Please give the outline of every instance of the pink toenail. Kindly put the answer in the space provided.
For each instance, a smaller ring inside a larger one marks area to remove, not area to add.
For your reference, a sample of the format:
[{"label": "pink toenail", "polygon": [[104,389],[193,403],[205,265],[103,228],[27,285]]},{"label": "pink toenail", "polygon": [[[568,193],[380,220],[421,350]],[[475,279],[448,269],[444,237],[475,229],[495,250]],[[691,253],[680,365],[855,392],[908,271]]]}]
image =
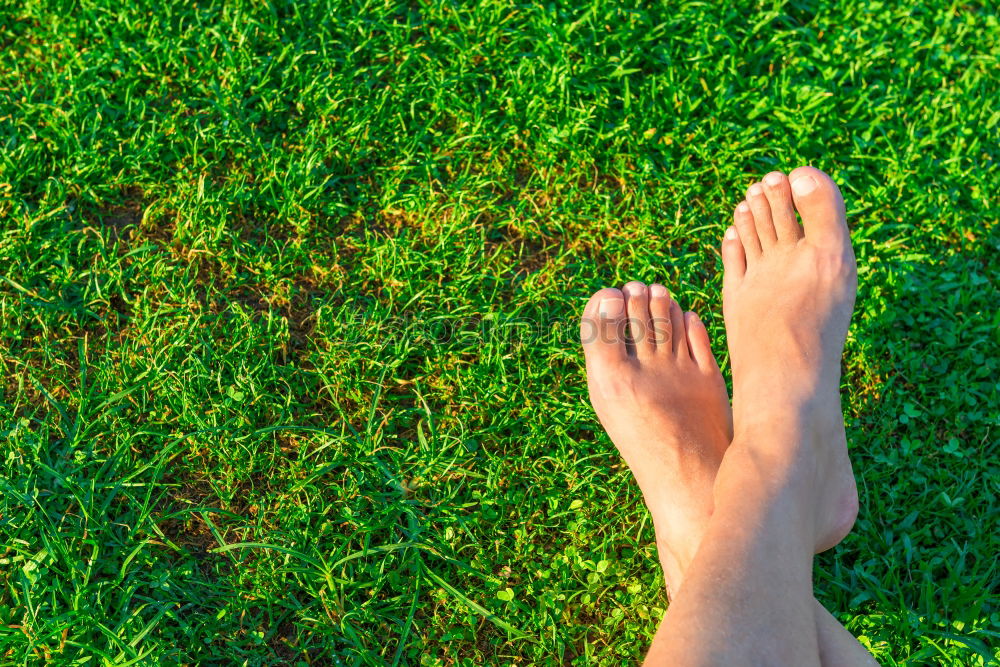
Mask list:
[{"label": "pink toenail", "polygon": [[746,201],[742,202],[737,206],[737,210],[742,213],[747,213],[749,210],[749,206]]},{"label": "pink toenail", "polygon": [[668,295],[667,289],[663,286],[658,284],[653,284],[650,289],[652,296],[657,297],[664,297]]},{"label": "pink toenail", "polygon": [[624,302],[622,298],[618,297],[609,297],[601,300],[599,310],[601,317],[608,319],[612,319],[620,317],[624,314]]},{"label": "pink toenail", "polygon": [[772,173],[765,177],[765,181],[771,186],[777,186],[781,184],[782,176],[776,173]]},{"label": "pink toenail", "polygon": [[748,194],[751,196],[758,196],[762,193],[762,189],[760,185],[756,183],[749,187]]},{"label": "pink toenail", "polygon": [[730,240],[735,240],[738,238],[738,234],[736,228],[731,226],[725,231],[725,239]]},{"label": "pink toenail", "polygon": [[811,176],[801,176],[792,182],[792,189],[795,194],[802,196],[809,194],[818,187],[817,181]]}]

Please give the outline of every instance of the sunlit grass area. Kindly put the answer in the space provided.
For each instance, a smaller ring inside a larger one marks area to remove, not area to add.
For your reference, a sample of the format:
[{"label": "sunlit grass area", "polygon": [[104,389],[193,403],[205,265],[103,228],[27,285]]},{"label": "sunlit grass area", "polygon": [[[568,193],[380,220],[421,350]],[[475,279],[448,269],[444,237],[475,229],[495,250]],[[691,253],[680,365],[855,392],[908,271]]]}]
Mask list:
[{"label": "sunlit grass area", "polygon": [[1000,654],[998,389],[1000,25],[989,3],[688,3],[632,11],[616,2],[87,2],[5,2],[0,9],[0,650],[2,664],[314,664],[333,665],[632,664],[641,657],[666,606],[651,525],[639,493],[587,402],[576,320],[590,292],[633,279],[663,282],[708,324],[716,352],[726,368],[718,242],[747,186],[768,171],[810,164],[830,172],[845,194],[860,273],[860,292],[844,365],[844,408],[862,508],[854,533],[816,561],[816,596],[886,665],[987,665]]}]

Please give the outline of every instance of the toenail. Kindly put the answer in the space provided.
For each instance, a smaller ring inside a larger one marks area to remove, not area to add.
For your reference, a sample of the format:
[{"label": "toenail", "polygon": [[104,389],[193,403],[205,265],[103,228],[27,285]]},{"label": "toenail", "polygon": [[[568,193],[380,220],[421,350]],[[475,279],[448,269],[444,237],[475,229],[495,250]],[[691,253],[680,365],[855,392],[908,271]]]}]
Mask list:
[{"label": "toenail", "polygon": [[738,239],[738,234],[736,228],[731,226],[725,231],[725,239],[730,241]]},{"label": "toenail", "polygon": [[652,296],[657,297],[664,297],[668,295],[667,289],[663,286],[658,284],[653,284],[650,289]]},{"label": "toenail", "polygon": [[756,183],[749,187],[748,194],[751,196],[758,196],[762,193],[762,189],[760,185]]},{"label": "toenail", "polygon": [[782,178],[780,174],[775,173],[771,173],[766,176],[764,180],[768,185],[772,186],[776,186],[780,185]]},{"label": "toenail", "polygon": [[624,314],[624,302],[622,298],[618,297],[609,297],[601,300],[599,310],[601,317],[608,319],[612,319],[620,317]]},{"label": "toenail", "polygon": [[792,188],[795,194],[800,195],[806,195],[815,190],[818,185],[817,181],[811,176],[803,175],[792,182]]},{"label": "toenail", "polygon": [[745,202],[741,202],[737,207],[737,210],[742,213],[746,213],[749,211],[749,207],[748,203],[744,201]]}]

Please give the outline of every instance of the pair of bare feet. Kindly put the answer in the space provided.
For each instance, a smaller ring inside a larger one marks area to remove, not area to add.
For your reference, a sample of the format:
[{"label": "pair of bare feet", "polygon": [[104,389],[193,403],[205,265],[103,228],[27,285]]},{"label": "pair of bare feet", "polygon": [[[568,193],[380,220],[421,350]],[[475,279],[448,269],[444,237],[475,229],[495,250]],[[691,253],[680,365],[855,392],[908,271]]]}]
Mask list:
[{"label": "pair of bare feet", "polygon": [[839,395],[840,361],[856,292],[856,269],[840,190],[824,172],[803,166],[787,175],[775,171],[750,187],[721,243],[724,268],[723,305],[733,376],[732,407],[705,328],[695,313],[684,313],[663,285],[629,282],[622,290],[604,289],[594,295],[584,310],[581,327],[591,401],[601,422],[635,476],[654,521],[657,544],[669,592],[677,594],[712,516],[717,483],[729,467],[752,465],[765,469],[764,482],[797,488],[796,503],[807,507],[803,527],[815,553],[833,547],[851,530],[858,510],[857,490],[847,452]]}]

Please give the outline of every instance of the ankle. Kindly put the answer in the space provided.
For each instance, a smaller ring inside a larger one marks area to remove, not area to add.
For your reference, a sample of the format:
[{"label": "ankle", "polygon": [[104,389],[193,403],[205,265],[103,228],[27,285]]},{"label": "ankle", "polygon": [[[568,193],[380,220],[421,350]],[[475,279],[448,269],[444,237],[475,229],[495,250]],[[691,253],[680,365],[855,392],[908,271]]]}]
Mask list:
[{"label": "ankle", "polygon": [[682,563],[678,561],[666,544],[661,544],[658,540],[657,545],[661,569],[664,577],[664,582],[668,601],[672,601],[676,595],[682,583],[684,573],[690,563],[688,562]]},{"label": "ankle", "polygon": [[797,457],[788,453],[783,445],[788,435],[769,428],[755,428],[737,433],[718,472],[713,489],[713,498],[717,509],[727,496],[747,495],[762,502],[769,502],[782,493],[796,475]]},{"label": "ankle", "polygon": [[812,360],[811,364],[800,365],[783,358],[779,364],[769,366],[757,364],[749,368],[733,368],[734,417],[739,418],[738,409],[743,402],[748,410],[761,414],[772,414],[776,405],[781,407],[783,412],[793,411],[800,414],[814,412],[818,406],[825,406],[830,399],[839,400],[840,370],[838,366],[826,368]]},{"label": "ankle", "polygon": [[743,517],[737,523],[751,527],[772,524],[780,530],[788,530],[802,537],[803,541],[811,549],[815,542],[816,516],[815,460],[810,452],[791,456],[780,447],[761,446],[759,442],[736,437],[733,442],[719,471],[713,490],[716,514],[724,513]]},{"label": "ankle", "polygon": [[[839,392],[832,395],[822,395],[800,396],[797,400],[776,402],[765,397],[752,401],[734,400],[734,445],[738,442],[745,446],[759,449],[789,452],[811,447],[830,440],[843,437],[844,424],[840,407]],[[781,411],[775,411],[775,405],[781,405]]]}]

